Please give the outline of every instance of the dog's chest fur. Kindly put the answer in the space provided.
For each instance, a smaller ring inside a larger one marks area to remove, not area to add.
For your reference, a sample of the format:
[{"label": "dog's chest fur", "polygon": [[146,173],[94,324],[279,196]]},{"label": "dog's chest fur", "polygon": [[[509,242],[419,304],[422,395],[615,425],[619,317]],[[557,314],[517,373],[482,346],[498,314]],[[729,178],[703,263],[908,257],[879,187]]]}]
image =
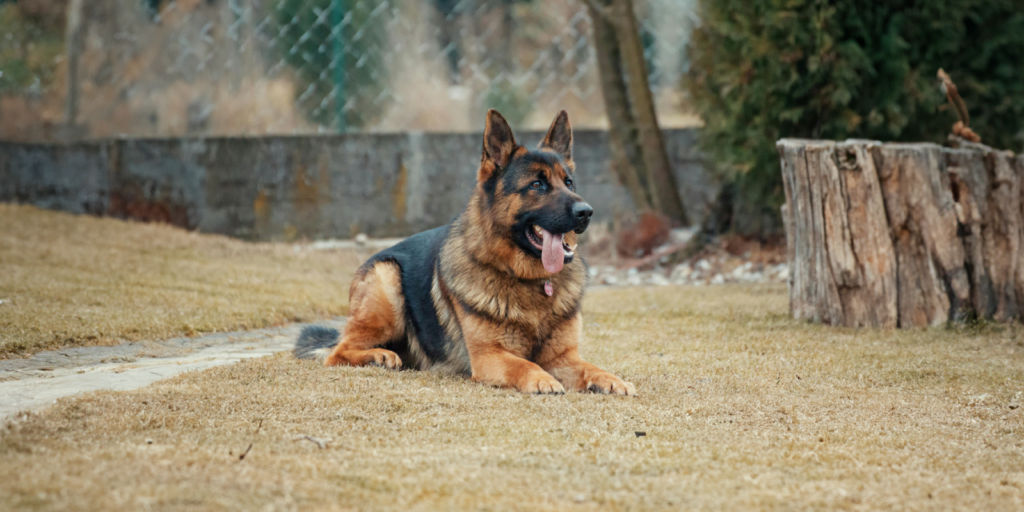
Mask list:
[{"label": "dog's chest fur", "polygon": [[[579,312],[586,280],[586,266],[579,257],[565,266],[562,271],[545,279],[520,279],[503,269],[478,261],[465,243],[463,231],[456,225],[444,247],[435,273],[434,302],[441,322],[452,343],[465,344],[454,310],[456,304],[469,314],[476,315],[506,327],[508,338],[523,358],[536,352],[558,326],[571,319]],[[546,281],[552,283],[553,295],[548,297],[543,289]]]}]

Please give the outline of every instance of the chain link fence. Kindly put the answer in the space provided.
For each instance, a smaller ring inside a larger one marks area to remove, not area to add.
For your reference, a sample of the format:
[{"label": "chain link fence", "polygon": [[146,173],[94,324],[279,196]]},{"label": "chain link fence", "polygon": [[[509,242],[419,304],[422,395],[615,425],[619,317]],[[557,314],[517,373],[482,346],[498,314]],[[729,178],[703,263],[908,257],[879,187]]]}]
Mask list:
[{"label": "chain link fence", "polygon": [[[41,140],[117,136],[246,135],[408,131],[466,131],[479,129],[485,109],[498,108],[516,128],[544,129],[557,109],[569,109],[575,127],[602,127],[605,122],[587,7],[579,0],[0,0],[0,139]],[[685,46],[694,23],[695,0],[637,0],[637,10],[660,117],[667,127],[693,124],[680,93],[680,76],[686,69]]]}]

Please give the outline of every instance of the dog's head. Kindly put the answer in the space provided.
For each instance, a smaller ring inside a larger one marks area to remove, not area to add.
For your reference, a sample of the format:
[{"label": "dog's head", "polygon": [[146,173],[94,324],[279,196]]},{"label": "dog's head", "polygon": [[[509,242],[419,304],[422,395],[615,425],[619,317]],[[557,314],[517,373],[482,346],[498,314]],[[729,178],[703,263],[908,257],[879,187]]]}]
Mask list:
[{"label": "dog's head", "polygon": [[548,273],[556,273],[574,259],[578,235],[587,229],[593,208],[577,194],[574,178],[575,167],[572,158],[572,132],[567,113],[563,110],[557,115],[545,137],[536,149],[528,149],[516,143],[512,131],[503,117],[496,110],[488,110],[484,135],[482,161],[478,174],[478,193],[482,194],[486,217],[497,235],[508,238],[519,250],[541,262]]}]

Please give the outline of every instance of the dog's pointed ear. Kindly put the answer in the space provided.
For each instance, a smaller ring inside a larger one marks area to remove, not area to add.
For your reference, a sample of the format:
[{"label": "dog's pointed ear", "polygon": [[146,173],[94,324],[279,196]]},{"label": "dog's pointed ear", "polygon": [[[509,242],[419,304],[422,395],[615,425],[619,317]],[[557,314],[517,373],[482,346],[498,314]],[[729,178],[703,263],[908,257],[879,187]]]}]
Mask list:
[{"label": "dog's pointed ear", "polygon": [[504,117],[494,109],[490,109],[487,113],[483,142],[482,164],[478,178],[482,181],[487,179],[493,171],[502,169],[508,165],[517,146],[512,131]]},{"label": "dog's pointed ear", "polygon": [[573,142],[572,129],[569,121],[567,112],[563,110],[558,113],[546,135],[539,145],[540,148],[553,151],[559,154],[567,161],[572,161],[572,146]]}]

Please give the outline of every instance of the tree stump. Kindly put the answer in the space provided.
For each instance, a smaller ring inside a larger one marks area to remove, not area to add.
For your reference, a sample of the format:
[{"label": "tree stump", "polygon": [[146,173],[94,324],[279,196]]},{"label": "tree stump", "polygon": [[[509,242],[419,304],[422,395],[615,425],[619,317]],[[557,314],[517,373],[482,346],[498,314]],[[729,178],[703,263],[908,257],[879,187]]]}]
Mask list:
[{"label": "tree stump", "polygon": [[1024,228],[1021,180],[1024,175],[1024,157],[956,139],[952,148],[929,144],[890,144],[858,140],[839,142],[784,139],[778,142],[787,204],[782,210],[788,244],[790,309],[795,318],[849,327],[915,327],[979,319],[1006,321],[1020,319],[1024,305],[1024,255],[1020,249]]}]

